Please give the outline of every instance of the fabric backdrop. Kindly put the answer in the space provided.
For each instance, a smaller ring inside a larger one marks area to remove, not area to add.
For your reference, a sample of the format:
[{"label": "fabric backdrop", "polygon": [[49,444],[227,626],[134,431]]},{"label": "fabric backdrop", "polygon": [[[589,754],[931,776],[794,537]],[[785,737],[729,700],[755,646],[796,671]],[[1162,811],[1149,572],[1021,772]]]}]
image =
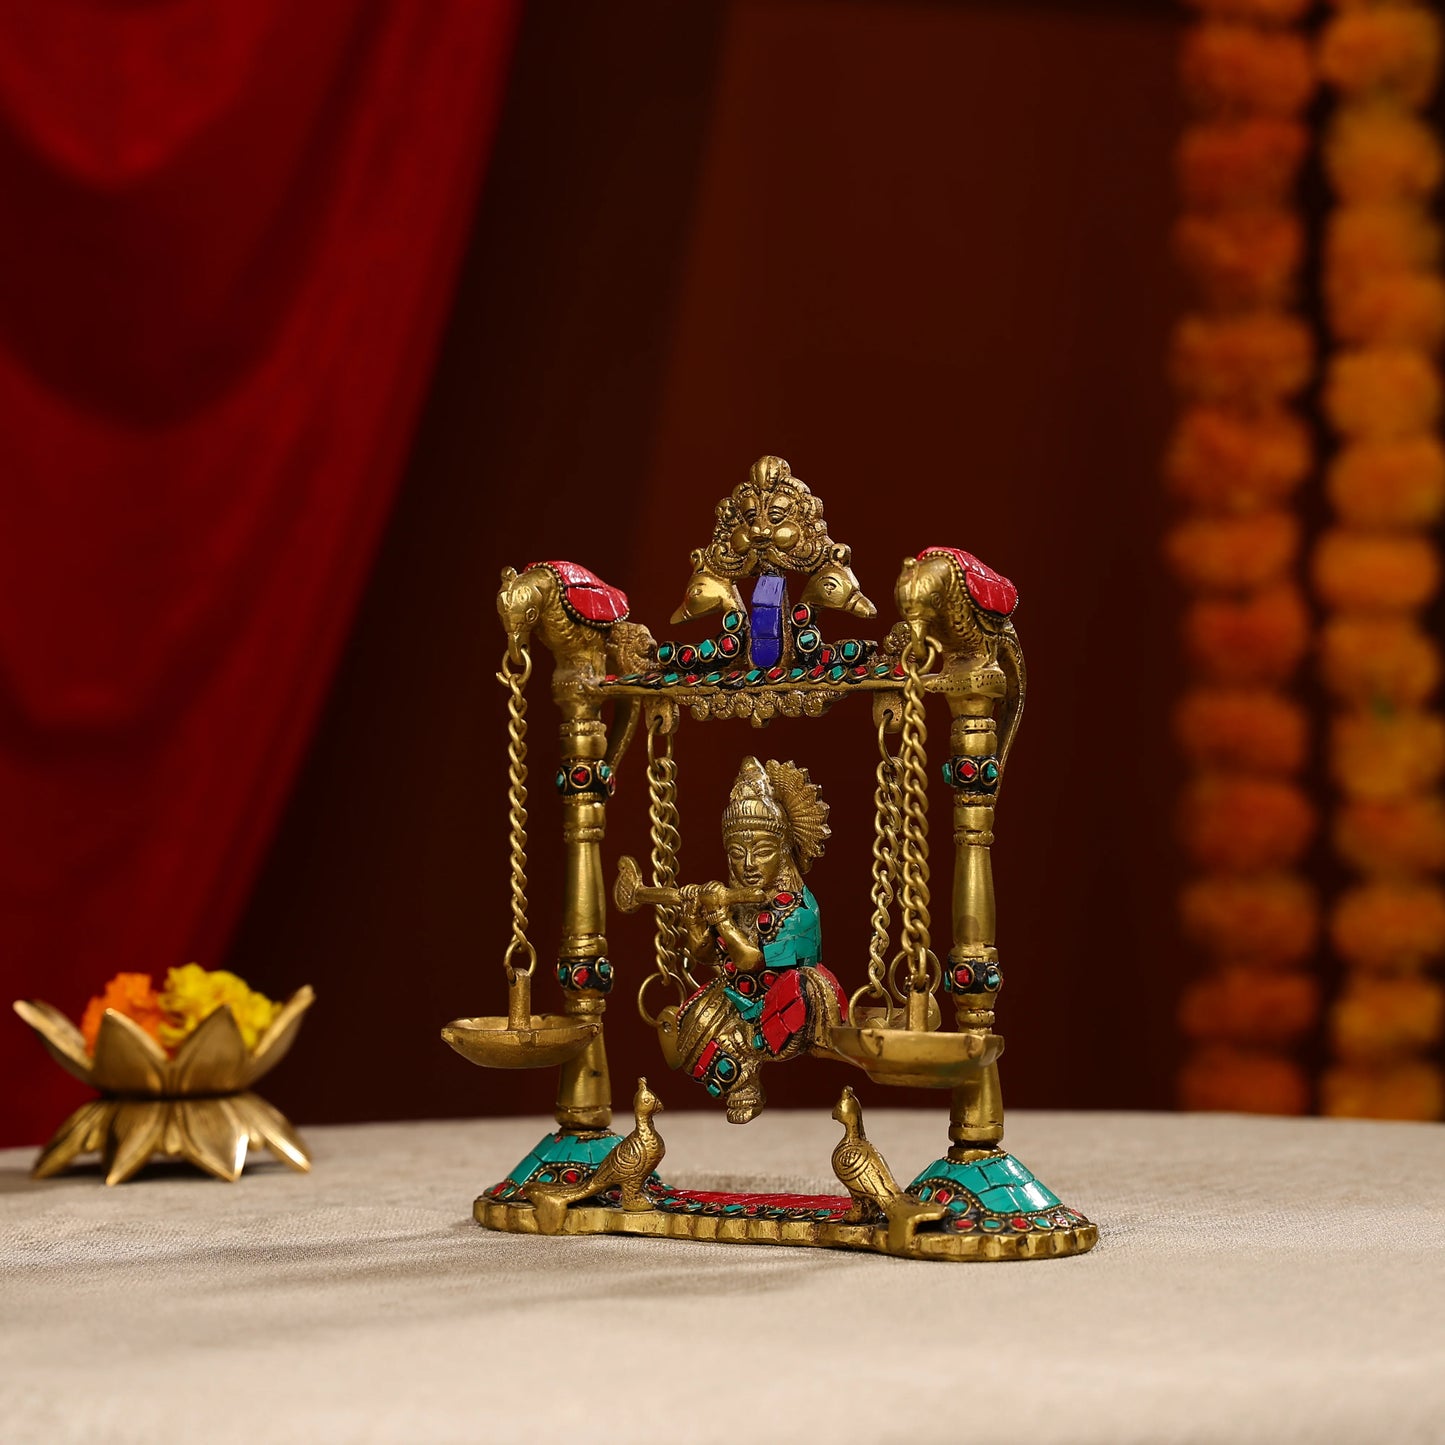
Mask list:
[{"label": "fabric backdrop", "polygon": [[[218,0],[51,0],[0,15],[0,189],[9,215],[0,239],[0,968],[9,997],[42,996],[71,1011],[119,969],[156,973],[193,959],[215,966],[277,817],[327,686],[401,469],[443,322],[503,87],[516,1]],[[0,1056],[0,1142],[22,1141],[53,1125],[73,1089],[11,1022]]]}]

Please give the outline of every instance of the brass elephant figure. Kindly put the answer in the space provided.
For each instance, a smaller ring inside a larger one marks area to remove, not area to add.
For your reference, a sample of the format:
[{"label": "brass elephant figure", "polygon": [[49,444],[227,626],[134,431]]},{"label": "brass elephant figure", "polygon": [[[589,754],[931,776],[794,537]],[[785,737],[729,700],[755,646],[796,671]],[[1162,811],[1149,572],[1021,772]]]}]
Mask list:
[{"label": "brass elephant figure", "polygon": [[[641,671],[654,664],[656,644],[647,628],[629,621],[627,597],[578,564],[563,562],[534,563],[520,573],[509,567],[503,570],[497,606],[507,637],[509,652],[515,659],[535,635],[554,657],[552,694],[565,719],[574,720],[595,716],[599,703],[587,685],[600,683],[609,674]],[[619,701],[608,738],[607,759],[614,767],[636,731],[639,709],[635,699]]]},{"label": "brass elephant figure", "polygon": [[931,547],[905,562],[895,589],[896,604],[921,659],[932,645],[942,653],[944,669],[961,669],[973,675],[975,692],[1002,694],[1003,705],[999,719],[999,768],[1002,773],[1022,716],[1026,689],[1026,674],[1022,651],[1011,617],[1018,601],[1017,589],[1007,579],[965,551],[949,547]]}]

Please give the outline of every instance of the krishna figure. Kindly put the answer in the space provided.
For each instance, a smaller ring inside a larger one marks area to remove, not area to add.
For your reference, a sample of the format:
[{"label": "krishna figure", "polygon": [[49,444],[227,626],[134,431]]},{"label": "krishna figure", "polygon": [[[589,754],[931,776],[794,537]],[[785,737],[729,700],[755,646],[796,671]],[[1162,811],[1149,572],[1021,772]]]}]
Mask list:
[{"label": "krishna figure", "polygon": [[[693,964],[716,968],[716,976],[677,1009],[674,1062],[725,1102],[729,1122],[745,1124],[764,1109],[765,1095],[759,1075],[761,1065],[826,1049],[830,1028],[843,1020],[848,1003],[835,976],[821,965],[821,930],[818,903],[802,879],[828,838],[827,807],[805,771],[792,764],[745,758],[722,818],[730,881],[684,888],[681,915],[685,949]],[[758,902],[727,902],[742,892],[757,896]]]}]

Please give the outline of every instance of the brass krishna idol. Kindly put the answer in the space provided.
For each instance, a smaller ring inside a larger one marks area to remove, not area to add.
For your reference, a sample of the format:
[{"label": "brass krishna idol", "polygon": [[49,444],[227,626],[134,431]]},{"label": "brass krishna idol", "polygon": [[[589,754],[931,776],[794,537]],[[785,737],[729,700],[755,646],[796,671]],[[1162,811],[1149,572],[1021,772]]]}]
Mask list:
[{"label": "brass krishna idol", "polygon": [[[507,1015],[454,1020],[442,1037],[475,1064],[508,1068],[559,1067],[555,1130],[475,1202],[475,1219],[490,1229],[539,1234],[635,1234],[687,1239],[842,1247],[916,1258],[987,1261],[1082,1254],[1099,1233],[1004,1149],[994,1004],[1001,985],[990,852],[996,802],[1025,698],[1024,662],[1012,620],[1018,593],[1007,579],[957,547],[931,546],[905,561],[894,594],[900,619],[881,641],[824,637],[823,613],[841,612],[845,626],[877,616],[853,571],[851,550],[829,537],[821,502],[780,457],[764,456],[717,509],[711,541],[691,553],[692,571],[672,625],[703,623],[691,638],[659,641],[629,618],[626,595],[578,564],[551,560],[504,572],[497,604],[508,641],[498,680],[509,690],[510,940],[502,960],[509,990]],[[718,1100],[730,1122],[744,1125],[765,1109],[769,1068],[803,1056],[855,1065],[875,1084],[946,1089],[950,1100],[948,1148],[901,1184],[865,1132],[861,1102],[844,1086],[832,1116],[844,1129],[830,1161],[843,1194],[715,1193],[664,1181],[659,1094],[639,1078],[630,1133],[614,1134],[603,1016],[617,978],[605,940],[604,820],[623,755],[642,732],[652,838],[648,877],[633,858],[617,861],[613,894],[622,911],[655,910],[652,968],[638,981],[637,1008],[657,1033],[663,1062]],[[676,734],[681,720],[818,717],[854,693],[871,698],[875,771],[871,930],[865,979],[853,990],[822,962],[822,911],[811,874],[829,843],[828,805],[804,768],[789,760],[742,757],[721,822],[725,877],[681,883]],[[552,692],[560,717],[565,886],[559,959],[560,1012],[534,1013],[527,891],[527,692],[535,640],[553,655]],[[952,945],[941,962],[931,942],[926,708],[934,694],[950,709],[949,755],[941,769],[953,793]]]}]

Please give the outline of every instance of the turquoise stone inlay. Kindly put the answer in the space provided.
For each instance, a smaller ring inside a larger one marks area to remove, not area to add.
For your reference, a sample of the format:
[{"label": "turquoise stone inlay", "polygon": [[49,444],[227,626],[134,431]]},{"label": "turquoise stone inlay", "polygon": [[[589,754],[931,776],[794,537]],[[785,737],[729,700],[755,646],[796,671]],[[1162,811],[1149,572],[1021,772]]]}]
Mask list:
[{"label": "turquoise stone inlay", "polygon": [[520,1184],[526,1183],[536,1175],[551,1173],[555,1179],[565,1168],[574,1167],[588,1174],[595,1169],[617,1143],[619,1136],[611,1131],[589,1139],[559,1132],[545,1137],[509,1174],[508,1178]]},{"label": "turquoise stone inlay", "polygon": [[[963,1165],[943,1159],[929,1165],[918,1175],[909,1189],[915,1189],[925,1181],[945,1178],[972,1194],[986,1211],[1000,1215],[1030,1214],[1060,1206],[1061,1201],[1010,1154],[1001,1154]],[[960,1206],[966,1207],[967,1200],[959,1200]]]}]

